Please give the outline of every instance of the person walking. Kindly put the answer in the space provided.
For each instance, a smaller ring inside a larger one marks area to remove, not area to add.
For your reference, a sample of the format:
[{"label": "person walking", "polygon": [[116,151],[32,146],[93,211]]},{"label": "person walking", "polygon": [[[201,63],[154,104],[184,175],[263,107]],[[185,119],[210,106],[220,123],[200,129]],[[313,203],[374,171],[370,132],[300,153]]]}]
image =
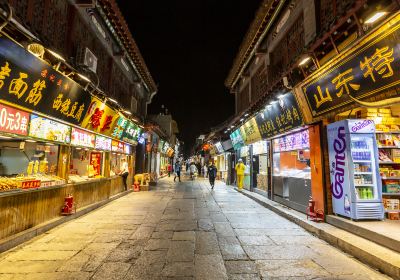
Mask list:
[{"label": "person walking", "polygon": [[125,158],[122,158],[121,160],[122,164],[121,166],[121,170],[119,174],[122,177],[125,189],[126,192],[128,190],[127,185],[127,178],[129,174],[129,169],[128,164]]},{"label": "person walking", "polygon": [[192,162],[189,167],[190,171],[190,177],[193,181],[195,179],[198,174],[198,170],[195,164],[195,163]]},{"label": "person walking", "polygon": [[235,168],[237,179],[237,186],[239,191],[241,191],[243,187],[243,182],[245,170],[246,167],[245,166],[243,163],[242,159],[239,159],[237,164],[236,164]]},{"label": "person walking", "polygon": [[209,166],[207,171],[209,179],[210,185],[211,185],[211,189],[213,189],[215,184],[215,180],[217,176],[217,169],[215,165],[214,166],[214,162],[211,162],[210,166]]},{"label": "person walking", "polygon": [[167,167],[168,175],[168,177],[170,177],[172,170],[172,165],[169,163]]},{"label": "person walking", "polygon": [[177,177],[178,177],[180,183],[181,181],[181,177],[180,179],[181,171],[181,165],[179,161],[178,160],[175,164],[175,170],[174,183]]}]

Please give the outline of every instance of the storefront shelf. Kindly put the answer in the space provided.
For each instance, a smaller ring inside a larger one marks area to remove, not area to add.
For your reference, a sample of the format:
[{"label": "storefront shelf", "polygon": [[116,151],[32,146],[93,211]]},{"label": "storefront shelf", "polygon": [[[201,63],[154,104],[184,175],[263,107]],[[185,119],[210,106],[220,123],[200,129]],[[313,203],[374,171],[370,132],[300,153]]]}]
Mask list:
[{"label": "storefront shelf", "polygon": [[371,172],[354,172],[354,175],[367,174],[374,174]]},{"label": "storefront shelf", "polygon": [[400,177],[383,177],[380,179],[385,180],[400,180]]},{"label": "storefront shelf", "polygon": [[373,184],[355,184],[355,187],[372,187],[375,185]]},{"label": "storefront shelf", "polygon": [[399,212],[400,214],[400,210],[386,210],[385,208],[385,213],[392,212]]},{"label": "storefront shelf", "polygon": [[382,195],[391,196],[400,196],[400,193],[382,193]]},{"label": "storefront shelf", "polygon": [[353,162],[362,162],[369,163],[372,161],[370,160],[353,160]]},{"label": "storefront shelf", "polygon": [[400,147],[396,146],[378,146],[378,148],[383,149],[400,149]]},{"label": "storefront shelf", "polygon": [[379,134],[400,134],[400,131],[390,131],[386,132],[382,131],[377,131],[374,133]]},{"label": "storefront shelf", "polygon": [[400,163],[392,162],[379,162],[379,164],[390,164],[388,165],[393,164],[400,164]]}]

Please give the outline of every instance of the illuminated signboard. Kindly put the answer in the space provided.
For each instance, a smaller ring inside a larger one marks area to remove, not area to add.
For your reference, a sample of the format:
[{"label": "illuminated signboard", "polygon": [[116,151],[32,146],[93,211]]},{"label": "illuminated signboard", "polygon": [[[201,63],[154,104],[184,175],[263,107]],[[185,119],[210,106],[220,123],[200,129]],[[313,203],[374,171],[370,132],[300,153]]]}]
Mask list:
[{"label": "illuminated signboard", "polygon": [[245,144],[250,144],[255,142],[262,139],[261,138],[260,132],[258,128],[257,123],[255,118],[252,118],[240,127],[240,133]]},{"label": "illuminated signboard", "polygon": [[124,144],[124,150],[125,154],[131,154],[132,152],[132,146],[128,144]]},{"label": "illuminated signboard", "polygon": [[122,140],[136,145],[137,143],[137,141],[142,131],[142,129],[132,122],[130,121],[129,120],[125,128],[125,129],[122,134]]},{"label": "illuminated signboard", "polygon": [[268,153],[268,145],[267,141],[259,141],[253,144],[252,143],[253,151],[253,155],[265,154]]},{"label": "illuminated signboard", "polygon": [[307,149],[309,148],[309,133],[308,129],[303,131],[292,134],[276,139],[273,140],[274,146],[274,152],[279,152],[296,150]]},{"label": "illuminated signboard", "polygon": [[65,143],[71,143],[71,127],[55,121],[32,114],[31,113],[31,117],[29,131],[29,136],[37,138]]},{"label": "illuminated signboard", "polygon": [[88,108],[88,110],[81,124],[81,127],[87,129],[109,136],[111,136],[113,132],[113,128],[115,127],[118,122],[119,117],[118,113],[108,106],[103,102],[92,96],[92,100]]},{"label": "illuminated signboard", "polygon": [[111,134],[111,136],[115,138],[120,139],[122,138],[122,135],[128,123],[128,120],[122,116],[119,116],[119,117],[115,125]]},{"label": "illuminated signboard", "polygon": [[169,147],[170,147],[168,142],[165,142],[162,150],[164,154],[166,153]]},{"label": "illuminated signboard", "polygon": [[27,135],[28,131],[29,113],[19,110],[0,104],[0,131],[22,135]]},{"label": "illuminated signboard", "polygon": [[112,141],[112,151],[115,152],[124,153],[124,143],[119,141],[113,140]]},{"label": "illuminated signboard", "polygon": [[44,113],[47,115],[75,124],[80,124],[84,117],[91,100],[90,94],[84,90],[81,86],[70,78],[53,69],[52,65],[48,64],[5,36],[0,37],[0,67],[1,71],[0,80],[1,85],[0,90],[1,98],[10,102],[32,110]]},{"label": "illuminated signboard", "polygon": [[94,148],[95,146],[95,134],[87,132],[86,131],[74,128],[72,128],[72,135],[71,144],[73,145],[87,147]]},{"label": "illuminated signboard", "polygon": [[232,144],[235,150],[237,150],[241,148],[244,144],[244,142],[241,135],[240,130],[239,128],[232,133],[230,135],[230,139],[231,137]]},{"label": "illuminated signboard", "polygon": [[222,146],[221,142],[216,142],[215,145],[216,148],[218,153],[223,153],[224,151],[223,147]]},{"label": "illuminated signboard", "polygon": [[102,136],[96,135],[95,144],[95,149],[110,151],[111,151],[111,142],[112,142],[111,138],[104,137]]}]

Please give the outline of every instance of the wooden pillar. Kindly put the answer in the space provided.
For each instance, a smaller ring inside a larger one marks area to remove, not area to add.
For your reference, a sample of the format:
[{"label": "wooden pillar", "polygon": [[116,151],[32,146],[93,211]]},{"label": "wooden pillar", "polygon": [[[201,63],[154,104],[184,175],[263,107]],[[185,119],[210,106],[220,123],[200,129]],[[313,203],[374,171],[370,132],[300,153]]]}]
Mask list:
[{"label": "wooden pillar", "polygon": [[69,170],[70,163],[71,147],[69,146],[60,145],[59,148],[59,153],[57,169],[57,176],[58,176],[66,180],[68,180]]},{"label": "wooden pillar", "polygon": [[110,172],[111,164],[110,160],[111,152],[105,152],[103,153],[104,159],[104,174],[103,176],[107,178],[110,177]]}]

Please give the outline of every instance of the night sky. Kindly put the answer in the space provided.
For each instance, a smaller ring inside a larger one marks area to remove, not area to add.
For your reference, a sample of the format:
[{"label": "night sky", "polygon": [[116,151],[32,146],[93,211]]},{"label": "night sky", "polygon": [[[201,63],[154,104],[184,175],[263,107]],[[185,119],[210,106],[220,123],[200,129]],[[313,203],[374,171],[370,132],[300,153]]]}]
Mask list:
[{"label": "night sky", "polygon": [[162,104],[172,113],[173,118],[177,121],[180,132],[178,138],[185,142],[185,150],[189,150],[197,137],[202,133],[208,133],[211,127],[219,124],[234,114],[234,96],[230,94],[224,83],[243,38],[262,0],[213,0],[191,1],[178,0],[160,1],[138,0],[134,1],[120,0],[117,1],[137,44],[152,75],[158,86],[158,92],[149,108],[149,113],[154,114],[160,113]]}]

